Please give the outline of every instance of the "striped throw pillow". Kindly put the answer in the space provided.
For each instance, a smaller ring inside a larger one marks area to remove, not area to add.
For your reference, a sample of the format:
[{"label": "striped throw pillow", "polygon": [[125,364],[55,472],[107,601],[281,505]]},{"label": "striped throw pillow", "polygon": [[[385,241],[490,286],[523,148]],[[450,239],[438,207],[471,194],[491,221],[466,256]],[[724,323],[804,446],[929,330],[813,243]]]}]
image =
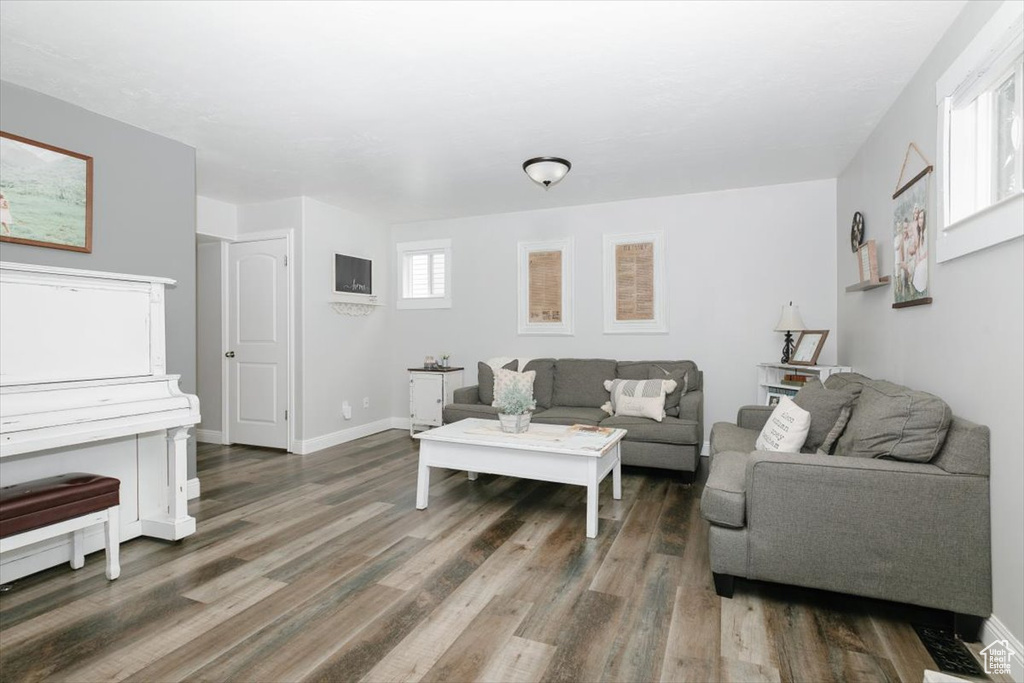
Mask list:
[{"label": "striped throw pillow", "polygon": [[677,383],[673,380],[625,380],[617,379],[604,381],[604,386],[610,393],[610,401],[601,407],[608,413],[617,416],[625,416],[646,417],[661,422],[665,415],[665,395],[675,390]]}]

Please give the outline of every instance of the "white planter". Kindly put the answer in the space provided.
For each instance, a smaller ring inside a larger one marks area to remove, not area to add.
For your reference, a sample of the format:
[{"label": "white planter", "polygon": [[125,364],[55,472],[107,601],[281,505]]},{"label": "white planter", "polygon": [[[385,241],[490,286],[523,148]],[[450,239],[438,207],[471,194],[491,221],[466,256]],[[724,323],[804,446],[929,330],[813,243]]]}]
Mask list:
[{"label": "white planter", "polygon": [[519,415],[511,415],[498,413],[498,417],[502,430],[507,433],[522,433],[528,431],[531,415],[530,413]]}]

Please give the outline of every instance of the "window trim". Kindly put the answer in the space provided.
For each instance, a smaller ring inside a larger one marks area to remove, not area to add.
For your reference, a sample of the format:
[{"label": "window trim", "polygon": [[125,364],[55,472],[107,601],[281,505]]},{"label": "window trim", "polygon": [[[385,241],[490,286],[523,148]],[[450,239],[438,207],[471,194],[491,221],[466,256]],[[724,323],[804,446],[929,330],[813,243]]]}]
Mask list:
[{"label": "window trim", "polygon": [[[438,239],[396,243],[396,309],[444,309],[452,307],[453,277],[453,267],[451,243],[451,239]],[[445,293],[444,297],[410,298],[405,296],[405,260],[407,256],[425,252],[430,253],[444,252],[445,261]]]},{"label": "window trim", "polygon": [[[1020,192],[992,204],[954,222],[950,222],[950,147],[949,142],[952,106],[955,97],[961,93],[969,80],[979,78],[978,70],[987,70],[993,63],[993,53],[1007,47],[1007,38],[1024,15],[1024,4],[1016,0],[1006,0],[936,83],[936,104],[938,109],[937,148],[940,153],[939,168],[940,218],[936,240],[936,263],[942,263],[1024,235],[1024,192]],[[981,78],[991,77],[986,72]]]}]

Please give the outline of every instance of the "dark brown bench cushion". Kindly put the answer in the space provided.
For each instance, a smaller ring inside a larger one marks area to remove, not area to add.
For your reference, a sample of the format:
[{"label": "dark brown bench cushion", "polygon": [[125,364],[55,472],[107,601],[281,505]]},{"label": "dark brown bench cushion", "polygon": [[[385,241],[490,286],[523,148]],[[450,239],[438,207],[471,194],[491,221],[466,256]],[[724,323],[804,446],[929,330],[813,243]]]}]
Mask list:
[{"label": "dark brown bench cushion", "polygon": [[0,487],[0,538],[46,526],[118,505],[120,480],[114,478],[85,473],[70,473],[8,486]]}]

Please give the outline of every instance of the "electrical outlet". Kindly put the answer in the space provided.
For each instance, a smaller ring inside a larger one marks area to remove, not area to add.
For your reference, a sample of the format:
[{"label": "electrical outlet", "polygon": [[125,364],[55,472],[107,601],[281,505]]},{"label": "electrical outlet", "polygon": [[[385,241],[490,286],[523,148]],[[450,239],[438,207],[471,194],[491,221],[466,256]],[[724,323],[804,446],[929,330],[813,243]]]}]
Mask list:
[{"label": "electrical outlet", "polygon": [[352,408],[348,401],[343,401],[342,408],[342,413],[343,417],[347,420],[352,418]]},{"label": "electrical outlet", "polygon": [[363,402],[363,408],[367,410],[370,406],[370,398],[368,397],[364,397]]}]

